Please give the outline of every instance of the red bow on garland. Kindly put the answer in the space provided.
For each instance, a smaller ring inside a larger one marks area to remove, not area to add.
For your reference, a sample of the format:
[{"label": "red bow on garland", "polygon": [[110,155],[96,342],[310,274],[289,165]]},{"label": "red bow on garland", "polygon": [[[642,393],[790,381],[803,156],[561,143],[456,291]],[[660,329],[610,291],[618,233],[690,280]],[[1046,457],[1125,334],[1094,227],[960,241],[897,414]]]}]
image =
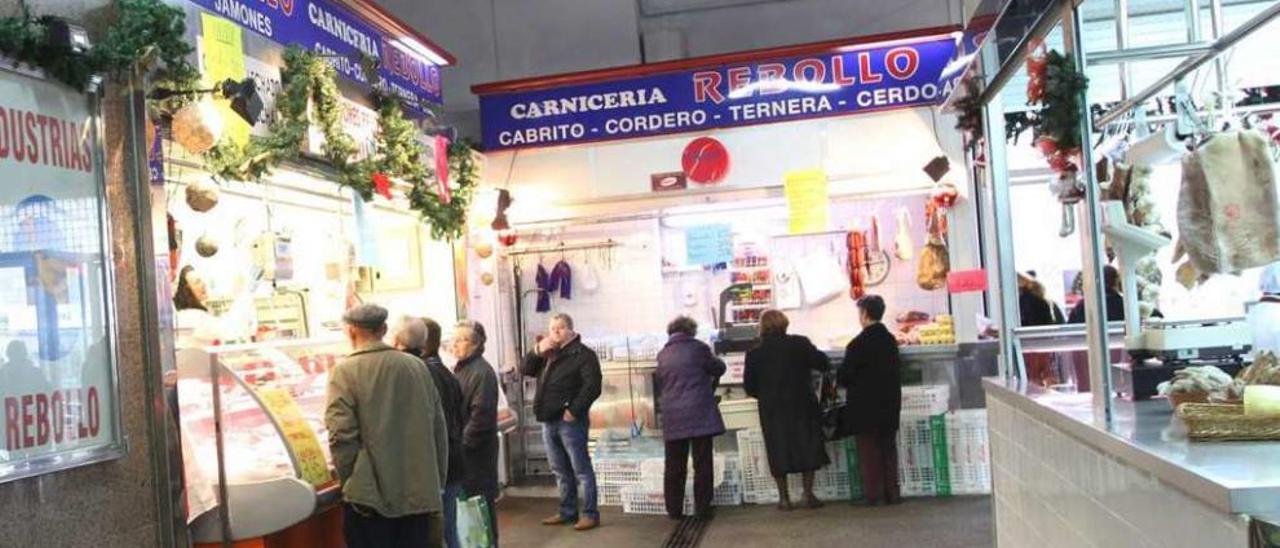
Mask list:
[{"label": "red bow on garland", "polygon": [[376,193],[383,196],[388,200],[392,199],[390,188],[391,184],[387,175],[382,172],[374,172],[372,176],[372,181],[374,185],[375,194]]},{"label": "red bow on garland", "polygon": [[434,142],[434,152],[438,185],[438,193],[442,202],[446,204],[451,203],[451,193],[448,182],[449,178],[449,163],[448,159],[449,139],[443,136],[437,135]]}]

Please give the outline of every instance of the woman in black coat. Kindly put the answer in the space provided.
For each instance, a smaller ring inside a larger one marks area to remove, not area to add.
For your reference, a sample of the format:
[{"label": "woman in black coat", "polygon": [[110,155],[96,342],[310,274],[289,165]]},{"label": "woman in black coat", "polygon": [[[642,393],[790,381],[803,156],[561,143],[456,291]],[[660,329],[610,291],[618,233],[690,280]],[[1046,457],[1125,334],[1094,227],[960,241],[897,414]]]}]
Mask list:
[{"label": "woman in black coat", "polygon": [[761,339],[759,345],[747,353],[744,374],[744,387],[747,394],[758,399],[760,420],[771,473],[777,483],[780,499],[778,507],[783,510],[792,509],[786,478],[789,473],[803,473],[804,504],[812,509],[822,506],[813,493],[814,471],[829,464],[821,422],[821,412],[812,381],[812,372],[822,372],[828,370],[828,358],[805,337],[785,334],[790,321],[781,311],[769,310],[762,315],[760,326]]},{"label": "woman in black coat", "polygon": [[863,330],[847,347],[842,365],[838,373],[838,382],[848,390],[844,421],[856,438],[865,496],[869,504],[896,503],[901,499],[898,483],[897,436],[902,397],[899,349],[896,338],[881,322],[885,309],[883,298],[868,294],[857,302]]}]

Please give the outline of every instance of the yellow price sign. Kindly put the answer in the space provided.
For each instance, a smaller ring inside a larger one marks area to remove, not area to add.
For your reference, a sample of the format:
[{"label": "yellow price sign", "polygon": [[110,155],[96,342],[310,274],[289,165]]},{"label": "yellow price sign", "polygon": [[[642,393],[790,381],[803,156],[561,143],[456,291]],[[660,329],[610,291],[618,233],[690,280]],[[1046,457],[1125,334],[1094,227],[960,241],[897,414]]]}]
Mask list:
[{"label": "yellow price sign", "polygon": [[[206,86],[214,86],[228,79],[239,81],[246,77],[245,58],[241,28],[232,21],[207,13],[201,13],[202,32],[201,45],[201,58]],[[248,142],[251,126],[231,109],[228,101],[220,100],[215,104],[224,124],[226,136],[242,146]]]},{"label": "yellow price sign", "polygon": [[260,388],[257,392],[264,405],[280,425],[285,437],[286,444],[292,452],[298,464],[302,479],[315,486],[321,486],[332,480],[331,474],[317,435],[303,417],[301,409],[286,388]]},{"label": "yellow price sign", "polygon": [[819,169],[809,169],[786,172],[784,193],[788,203],[789,213],[789,234],[799,234],[821,232],[828,230],[830,203],[826,173]]}]

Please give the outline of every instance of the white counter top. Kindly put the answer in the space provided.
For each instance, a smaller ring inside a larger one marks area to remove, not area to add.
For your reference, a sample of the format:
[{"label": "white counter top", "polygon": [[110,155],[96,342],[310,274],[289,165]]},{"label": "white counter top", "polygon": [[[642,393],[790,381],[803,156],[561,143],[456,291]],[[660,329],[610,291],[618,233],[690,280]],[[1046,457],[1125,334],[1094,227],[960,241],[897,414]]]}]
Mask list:
[{"label": "white counter top", "polygon": [[984,379],[984,387],[988,395],[1010,405],[1044,423],[1134,467],[1148,472],[1161,481],[1224,512],[1236,514],[1263,515],[1280,515],[1280,442],[1188,442],[1180,432],[1181,424],[1175,419],[1167,400],[1131,402],[1117,399],[1113,408],[1113,424],[1109,431],[1094,424],[1090,393],[1062,394],[1010,385],[998,379]]}]

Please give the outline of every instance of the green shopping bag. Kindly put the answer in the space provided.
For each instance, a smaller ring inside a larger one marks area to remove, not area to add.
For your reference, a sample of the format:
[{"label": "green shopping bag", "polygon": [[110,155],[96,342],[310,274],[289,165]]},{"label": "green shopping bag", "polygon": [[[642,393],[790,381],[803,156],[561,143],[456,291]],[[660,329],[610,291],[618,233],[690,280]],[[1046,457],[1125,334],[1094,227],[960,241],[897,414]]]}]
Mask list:
[{"label": "green shopping bag", "polygon": [[490,548],[492,544],[492,534],[490,530],[489,509],[484,498],[480,496],[473,496],[469,498],[459,498],[458,503],[456,520],[457,532],[461,547],[466,548]]}]

